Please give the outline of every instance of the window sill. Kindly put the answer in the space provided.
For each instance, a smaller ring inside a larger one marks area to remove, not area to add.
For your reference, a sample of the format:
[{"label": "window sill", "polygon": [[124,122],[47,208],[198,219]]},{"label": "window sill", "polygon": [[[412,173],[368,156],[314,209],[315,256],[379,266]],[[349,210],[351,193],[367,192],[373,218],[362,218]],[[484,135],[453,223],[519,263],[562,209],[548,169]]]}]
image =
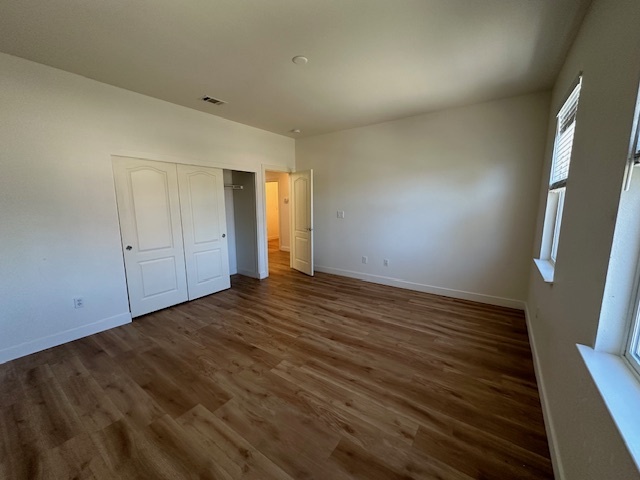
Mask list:
[{"label": "window sill", "polygon": [[636,465],[640,470],[640,415],[638,415],[637,408],[640,403],[640,383],[625,361],[619,356],[594,350],[584,345],[576,345],[595,384],[607,407]]},{"label": "window sill", "polygon": [[554,279],[554,273],[555,267],[553,263],[549,260],[537,259],[533,259],[543,279],[547,283],[553,283]]}]

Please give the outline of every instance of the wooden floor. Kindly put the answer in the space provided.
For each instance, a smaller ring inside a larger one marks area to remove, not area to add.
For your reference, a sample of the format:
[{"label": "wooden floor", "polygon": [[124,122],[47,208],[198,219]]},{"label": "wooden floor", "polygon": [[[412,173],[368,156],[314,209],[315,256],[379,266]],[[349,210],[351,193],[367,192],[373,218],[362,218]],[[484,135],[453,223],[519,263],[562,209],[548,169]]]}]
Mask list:
[{"label": "wooden floor", "polygon": [[270,248],[271,277],[263,282],[235,276],[230,290],[136,319],[133,323],[0,366],[0,479],[117,479],[344,479],[528,479],[553,478],[523,315],[517,311],[396,289],[324,274],[311,278],[289,270],[287,255]]}]

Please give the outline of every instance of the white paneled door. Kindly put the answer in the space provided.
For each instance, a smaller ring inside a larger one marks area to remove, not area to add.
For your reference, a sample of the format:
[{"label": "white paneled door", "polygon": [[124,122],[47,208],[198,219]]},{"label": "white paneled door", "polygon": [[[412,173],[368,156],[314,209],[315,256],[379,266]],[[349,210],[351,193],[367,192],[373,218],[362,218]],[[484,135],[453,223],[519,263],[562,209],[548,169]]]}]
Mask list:
[{"label": "white paneled door", "polygon": [[188,294],[190,300],[214,293],[230,287],[228,252],[228,241],[226,237],[226,218],[225,211],[223,173],[222,169],[184,165],[177,165],[186,269],[187,274]]},{"label": "white paneled door", "polygon": [[290,174],[291,190],[291,243],[290,247],[291,263],[291,267],[303,273],[314,276],[313,249],[313,170],[307,171],[297,172]]},{"label": "white paneled door", "polygon": [[176,165],[173,164],[126,158],[114,158],[114,171],[118,209],[120,221],[124,258],[132,317],[138,316],[186,301],[188,297]]},{"label": "white paneled door", "polygon": [[135,317],[229,288],[230,284],[222,170],[213,168],[191,166],[129,158],[114,158],[114,174],[131,314]]}]

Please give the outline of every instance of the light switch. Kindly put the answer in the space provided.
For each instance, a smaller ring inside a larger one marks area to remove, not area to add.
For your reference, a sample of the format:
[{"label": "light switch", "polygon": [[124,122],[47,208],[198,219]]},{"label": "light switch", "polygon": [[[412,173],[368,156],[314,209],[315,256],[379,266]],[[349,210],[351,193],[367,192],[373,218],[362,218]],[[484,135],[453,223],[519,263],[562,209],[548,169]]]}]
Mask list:
[{"label": "light switch", "polygon": [[346,218],[345,217],[345,212],[341,210],[338,210],[337,213],[337,218],[342,219]]}]

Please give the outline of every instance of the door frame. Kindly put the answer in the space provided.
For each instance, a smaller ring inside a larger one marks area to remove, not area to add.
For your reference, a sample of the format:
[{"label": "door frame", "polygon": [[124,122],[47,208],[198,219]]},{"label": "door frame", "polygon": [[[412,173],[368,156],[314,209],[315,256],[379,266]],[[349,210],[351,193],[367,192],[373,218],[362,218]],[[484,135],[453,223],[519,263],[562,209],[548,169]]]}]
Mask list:
[{"label": "door frame", "polygon": [[265,269],[264,271],[260,270],[260,279],[266,278],[269,276],[268,253],[268,239],[266,219],[266,172],[271,171],[291,174],[294,170],[286,166],[278,165],[262,164],[261,173],[261,181],[258,188],[257,195],[261,198],[262,204],[262,218],[263,224],[260,226],[260,218],[258,227],[262,237],[262,247],[259,251],[259,257],[260,259],[260,250],[262,250],[264,256],[263,258],[264,264],[259,261],[259,265],[264,265]]}]

